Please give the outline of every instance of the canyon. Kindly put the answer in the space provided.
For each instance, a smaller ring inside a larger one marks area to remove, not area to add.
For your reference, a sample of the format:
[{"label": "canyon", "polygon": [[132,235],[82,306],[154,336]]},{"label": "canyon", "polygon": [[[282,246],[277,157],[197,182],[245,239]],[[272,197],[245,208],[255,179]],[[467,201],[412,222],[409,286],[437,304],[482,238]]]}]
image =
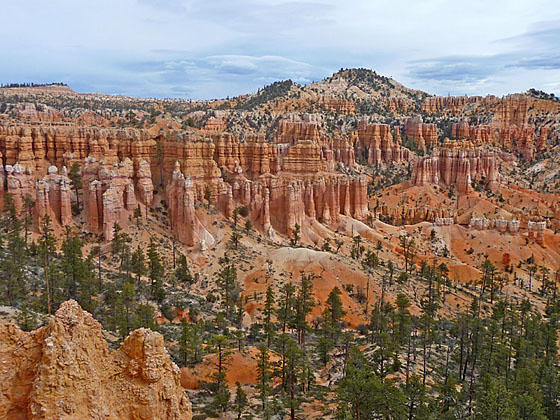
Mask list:
[{"label": "canyon", "polygon": [[[504,96],[441,97],[410,89],[389,78],[364,69],[344,69],[325,79],[305,86],[289,81],[273,83],[253,94],[209,101],[137,98],[78,93],[65,86],[0,88],[0,201],[3,223],[14,214],[29,232],[22,243],[35,263],[16,280],[30,283],[23,299],[33,302],[34,320],[43,327],[25,333],[12,322],[0,322],[0,381],[4,384],[0,402],[0,417],[19,419],[33,418],[188,419],[219,414],[203,385],[211,381],[218,355],[211,337],[221,330],[236,349],[226,382],[232,393],[235,378],[242,378],[253,406],[257,406],[255,369],[258,343],[268,294],[280,300],[289,283],[298,287],[308,275],[314,304],[308,315],[313,348],[323,322],[330,292],[337,287],[344,310],[343,323],[348,332],[370,324],[372,307],[382,299],[394,304],[401,293],[409,299],[414,316],[422,312],[428,264],[437,270],[440,313],[450,316],[471,305],[487,261],[493,264],[501,282],[495,294],[527,298],[541,313],[547,302],[527,280],[542,287],[560,271],[560,100],[536,91]],[[44,314],[42,283],[46,277],[40,245],[47,215],[57,243],[51,256],[58,261],[65,254],[60,245],[72,234],[79,238],[84,258],[100,291],[87,297],[59,292],[66,283],[59,268],[52,273],[58,308],[54,315]],[[124,333],[113,312],[120,309],[131,317],[143,315],[126,305],[137,305],[149,315],[141,321],[160,332],[142,328]],[[185,331],[196,331],[204,340],[201,359],[185,361]],[[229,304],[236,314],[223,317],[224,277],[231,266],[236,268]],[[314,380],[329,390],[332,366],[318,366]],[[160,252],[163,275],[155,279],[154,248]],[[304,412],[323,419],[323,412],[304,403]],[[12,319],[18,320],[25,308],[16,303]],[[124,236],[130,256],[116,248]],[[143,267],[137,259],[136,251],[146,256]],[[407,239],[413,243],[412,255],[405,248]],[[280,361],[274,341],[272,358]]]}]

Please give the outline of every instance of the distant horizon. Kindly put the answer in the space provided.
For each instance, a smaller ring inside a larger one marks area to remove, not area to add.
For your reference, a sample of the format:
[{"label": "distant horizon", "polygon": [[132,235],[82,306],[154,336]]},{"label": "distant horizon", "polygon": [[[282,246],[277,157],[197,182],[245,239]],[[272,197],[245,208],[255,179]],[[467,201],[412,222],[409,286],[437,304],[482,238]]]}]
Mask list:
[{"label": "distant horizon", "polygon": [[139,97],[196,99],[205,100],[244,94],[276,81],[288,79],[304,84],[319,80],[343,67],[373,69],[411,88],[442,96],[503,95],[533,88],[560,96],[560,9],[557,0],[508,0],[459,2],[454,0],[395,1],[324,0],[129,0],[88,2],[81,0],[35,0],[26,2],[5,2],[2,7],[0,80],[43,82],[62,79],[77,91]]},{"label": "distant horizon", "polygon": [[[68,87],[73,91],[79,94],[93,94],[128,97],[132,98],[143,99],[170,100],[201,101],[208,101],[225,100],[241,96],[256,94],[259,90],[278,82],[286,81],[292,79],[277,79],[248,92],[244,92],[231,96],[208,98],[195,98],[179,97],[157,96],[140,96],[127,94],[103,92],[99,91],[79,91],[69,83],[64,81],[50,82],[41,82],[33,81],[17,82],[13,81],[0,83],[0,89],[25,88],[36,88],[52,86]],[[534,87],[529,87],[522,91],[514,91],[497,95],[492,93],[478,94],[452,94],[442,95],[421,89],[414,88],[405,84],[394,78],[377,72],[373,69],[365,69],[374,72],[381,76],[387,77],[401,84],[407,88],[421,91],[431,96],[454,97],[492,96],[501,97],[518,94],[524,94],[528,92],[532,89],[542,91]],[[326,75],[321,79],[303,83],[291,80],[301,86],[309,85],[323,81],[342,70],[358,69],[357,66],[352,68],[342,68],[328,75]],[[554,95],[558,100],[560,96],[552,92],[541,91],[545,93]]]}]

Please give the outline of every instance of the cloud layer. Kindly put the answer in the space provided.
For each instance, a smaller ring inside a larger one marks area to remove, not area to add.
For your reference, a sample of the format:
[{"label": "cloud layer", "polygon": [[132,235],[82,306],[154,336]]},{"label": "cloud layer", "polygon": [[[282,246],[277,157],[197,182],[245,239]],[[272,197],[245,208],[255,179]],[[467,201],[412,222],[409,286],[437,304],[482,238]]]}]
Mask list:
[{"label": "cloud layer", "polygon": [[510,0],[456,2],[452,0],[395,1],[327,0],[293,1],[277,0],[107,0],[30,0],[3,4],[3,23],[0,27],[0,82],[47,81],[65,81],[78,90],[142,96],[198,98],[224,97],[250,92],[273,81],[288,78],[303,83],[321,79],[342,67],[368,67],[413,87],[440,94],[502,94],[535,88],[560,94],[560,8],[555,0]]}]

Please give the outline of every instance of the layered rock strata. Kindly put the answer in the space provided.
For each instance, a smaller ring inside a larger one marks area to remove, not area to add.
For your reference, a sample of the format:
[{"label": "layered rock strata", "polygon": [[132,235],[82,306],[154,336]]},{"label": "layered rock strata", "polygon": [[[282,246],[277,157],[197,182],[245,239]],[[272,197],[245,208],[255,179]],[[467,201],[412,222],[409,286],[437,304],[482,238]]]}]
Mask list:
[{"label": "layered rock strata", "polygon": [[500,185],[500,178],[497,158],[493,153],[473,146],[470,142],[451,142],[447,141],[441,148],[434,149],[431,156],[423,157],[415,162],[411,180],[414,185],[420,186],[430,184],[440,184],[446,186],[454,186],[459,193],[468,193],[472,191],[472,181],[483,182],[488,189],[494,190]]},{"label": "layered rock strata", "polygon": [[528,221],[528,239],[533,240],[540,245],[544,245],[544,236],[546,228],[546,222],[540,222]]},{"label": "layered rock strata", "polygon": [[104,161],[99,161],[93,157],[85,159],[82,171],[84,190],[83,197],[86,223],[89,231],[97,234],[102,233],[106,241],[110,241],[114,234],[114,226],[116,222],[122,227],[127,227],[131,215],[138,206],[138,201],[136,195],[136,188],[139,192],[139,195],[146,205],[150,205],[153,197],[153,185],[150,185],[149,169],[146,164],[140,163],[135,177],[134,166],[131,160],[127,158],[123,161],[110,164]]},{"label": "layered rock strata", "polygon": [[48,175],[36,182],[36,192],[35,207],[37,220],[41,220],[45,215],[49,215],[50,219],[57,225],[63,226],[70,226],[72,222],[71,193],[71,182],[66,173],[66,168],[63,166],[62,174],[58,174],[58,168],[51,166],[48,170]]},{"label": "layered rock strata", "polygon": [[449,226],[454,224],[454,218],[449,217],[447,218],[446,218],[439,217],[435,219],[434,224],[436,226]]},{"label": "layered rock strata", "polygon": [[[36,224],[46,215],[50,216],[51,221],[55,227],[66,226],[72,222],[71,199],[71,182],[66,173],[67,168],[63,167],[62,174],[58,174],[58,169],[54,166],[49,167],[47,175],[36,180],[36,176],[31,169],[17,163],[13,165],[0,166],[0,180],[5,186],[5,190],[0,190],[0,198],[3,198],[5,193],[10,194],[17,215],[27,215],[29,210],[34,212]],[[26,208],[26,203],[31,203],[32,207]]]},{"label": "layered rock strata", "polygon": [[472,217],[469,223],[469,227],[473,229],[480,230],[495,229],[502,233],[508,232],[512,234],[515,234],[519,232],[520,224],[520,220],[506,220],[502,218],[500,219],[489,219],[485,217]]},{"label": "layered rock strata", "polygon": [[407,162],[413,158],[412,153],[406,148],[400,145],[400,132],[397,126],[395,130],[395,139],[392,134],[390,126],[385,124],[368,124],[363,120],[359,125],[355,145],[356,153],[366,159],[368,164],[373,165],[388,164],[392,163]]},{"label": "layered rock strata", "polygon": [[414,141],[418,149],[425,151],[428,147],[432,148],[438,144],[438,136],[436,124],[430,124],[424,123],[420,117],[417,117],[406,120],[404,133],[405,137]]},{"label": "layered rock strata", "polygon": [[[248,207],[256,227],[270,234],[276,232],[287,234],[308,217],[332,226],[343,214],[363,220],[368,212],[366,178],[336,173],[338,162],[349,168],[355,166],[355,145],[371,154],[374,162],[380,159],[385,162],[406,160],[410,157],[408,151],[393,142],[388,125],[362,129],[362,140],[345,137],[327,140],[318,138],[317,124],[310,116],[307,121],[280,123],[282,143],[267,143],[262,135],[252,135],[242,138],[226,133],[212,133],[208,136],[176,130],[162,131],[152,134],[145,130],[86,129],[73,127],[35,127],[29,130],[10,126],[0,128],[0,146],[6,153],[6,162],[22,159],[38,172],[26,169],[21,165],[11,166],[1,175],[7,179],[8,191],[17,191],[17,206],[21,209],[26,192],[35,195],[36,173],[51,166],[49,162],[82,163],[84,215],[87,229],[94,234],[102,234],[106,240],[112,240],[115,222],[125,229],[138,204],[153,205],[155,188],[165,192],[170,211],[171,224],[180,240],[190,245],[212,245],[213,239],[196,216],[196,204],[212,204],[228,219],[236,206],[243,205]],[[54,212],[62,225],[68,222],[68,182],[54,181],[57,174],[51,173],[49,181],[41,182],[40,213]]]},{"label": "layered rock strata", "polygon": [[212,235],[208,232],[196,216],[195,207],[195,196],[192,179],[188,176],[185,177],[181,172],[179,163],[177,163],[170,182],[166,188],[166,194],[170,215],[171,227],[178,240],[190,246],[198,245],[203,249],[206,245],[211,246],[215,243]]}]

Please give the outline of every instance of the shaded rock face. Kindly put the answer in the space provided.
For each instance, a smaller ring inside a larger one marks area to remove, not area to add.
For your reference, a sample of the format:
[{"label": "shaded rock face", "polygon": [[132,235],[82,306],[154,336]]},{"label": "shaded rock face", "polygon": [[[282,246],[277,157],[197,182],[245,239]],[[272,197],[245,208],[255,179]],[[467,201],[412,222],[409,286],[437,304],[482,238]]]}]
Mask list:
[{"label": "shaded rock face", "polygon": [[279,121],[278,126],[278,133],[275,142],[278,143],[294,145],[303,140],[306,141],[312,141],[318,143],[321,141],[318,124],[313,121],[296,121],[285,119]]},{"label": "shaded rock face", "polygon": [[280,171],[278,152],[278,148],[273,145],[266,142],[264,136],[258,135],[251,136],[245,142],[241,142],[238,138],[228,133],[222,133],[218,135],[212,135],[215,147],[215,161],[219,168],[226,171],[233,172],[237,166],[241,167],[245,173],[252,177],[256,177],[266,173],[276,174]]},{"label": "shaded rock face", "polygon": [[[334,170],[336,161],[352,168],[355,164],[354,150],[351,138],[346,137],[328,138],[320,134],[319,125],[320,117],[314,114],[306,114],[302,118],[294,116],[279,121],[275,141],[280,159],[280,165],[286,170],[298,172],[305,171],[306,165],[305,159],[317,155],[315,149],[319,150],[320,159],[313,163],[319,167],[309,169],[319,169],[330,171]],[[281,156],[289,155],[288,160],[284,164]]]},{"label": "shaded rock face", "polygon": [[437,125],[424,123],[421,118],[417,117],[417,118],[408,119],[405,124],[405,137],[412,139],[420,150],[426,150],[427,147],[433,148],[438,142]]},{"label": "shaded rock face", "polygon": [[497,158],[493,153],[474,147],[470,142],[451,142],[447,141],[441,148],[435,148],[431,156],[422,158],[416,161],[412,175],[412,184],[420,186],[428,184],[438,184],[455,187],[459,193],[467,193],[472,191],[472,180],[482,181],[489,189],[494,190],[499,186],[500,180]]},{"label": "shaded rock face", "polygon": [[365,177],[359,176],[350,177],[332,174],[327,174],[307,179],[293,179],[289,177],[269,177],[254,181],[249,180],[243,176],[242,172],[238,171],[233,181],[232,192],[234,200],[248,207],[251,219],[267,233],[271,234],[271,230],[290,235],[296,224],[303,226],[306,220],[316,220],[326,225],[333,225],[339,222],[341,214],[364,221],[369,213],[367,199],[367,182]]},{"label": "shaded rock face", "polygon": [[146,130],[124,129],[110,129],[75,126],[58,126],[54,127],[46,126],[0,125],[0,148],[7,164],[13,165],[17,162],[37,173],[46,173],[48,167],[54,165],[60,168],[64,166],[69,167],[75,162],[81,163],[85,158],[90,156],[112,163],[121,160],[118,156],[127,157],[136,160],[144,159],[149,162],[155,161],[155,141]]},{"label": "shaded rock face", "polygon": [[25,203],[26,197],[30,198],[34,203],[33,211],[37,223],[46,215],[49,215],[54,226],[64,226],[72,223],[71,200],[71,183],[66,174],[66,168],[64,167],[60,175],[57,167],[50,166],[46,176],[35,181],[35,176],[31,169],[24,167],[17,162],[14,166],[10,165],[0,166],[0,181],[3,185],[5,178],[6,182],[6,191],[0,190],[0,198],[7,192],[11,195],[17,214],[26,214]]},{"label": "shaded rock face", "polygon": [[153,199],[153,185],[151,180],[149,167],[145,161],[140,161],[135,175],[134,167],[132,161],[127,158],[121,162],[109,164],[104,161],[98,161],[91,156],[85,160],[82,173],[84,189],[84,206],[86,223],[89,231],[93,233],[102,233],[106,241],[112,240],[114,234],[113,227],[116,222],[122,227],[128,226],[129,217],[138,206],[136,195],[137,190],[143,204],[150,205]]},{"label": "shaded rock face", "polygon": [[422,105],[422,109],[425,113],[465,118],[470,115],[478,113],[488,116],[481,121],[477,120],[470,123],[465,119],[452,125],[452,137],[458,139],[465,139],[477,144],[492,144],[501,146],[515,151],[526,160],[532,160],[537,152],[545,151],[547,143],[554,140],[554,131],[558,129],[557,123],[545,116],[560,113],[560,104],[554,101],[535,98],[528,95],[515,94],[500,98],[494,96],[480,97],[430,97]]},{"label": "shaded rock face", "polygon": [[179,164],[177,164],[171,180],[166,189],[166,195],[169,207],[170,215],[171,227],[178,240],[190,246],[198,244],[203,248],[206,245],[210,246],[214,244],[214,239],[201,223],[195,213],[195,200],[193,187],[193,183],[190,177],[186,177],[181,173]]},{"label": "shaded rock face", "polygon": [[36,194],[35,207],[37,218],[40,221],[44,216],[48,214],[53,222],[62,226],[66,226],[70,225],[72,221],[71,198],[71,182],[66,173],[66,168],[63,166],[63,173],[58,175],[58,168],[51,166],[48,171],[48,175],[36,182]]},{"label": "shaded rock face", "polygon": [[423,103],[421,107],[423,112],[436,114],[437,113],[445,113],[451,115],[458,115],[466,105],[470,104],[477,103],[483,99],[481,96],[474,96],[446,97],[436,96],[427,98]]},{"label": "shaded rock face", "polygon": [[528,239],[533,240],[540,245],[544,245],[544,236],[546,228],[546,222],[540,222],[528,221]]},{"label": "shaded rock face", "polygon": [[549,128],[542,127],[537,137],[536,128],[533,124],[527,124],[520,126],[511,126],[483,125],[471,126],[465,121],[452,125],[452,137],[459,139],[466,139],[478,145],[489,144],[499,145],[511,149],[515,147],[517,152],[526,160],[532,160],[536,152],[544,150],[551,131]]},{"label": "shaded rock face", "polygon": [[2,175],[5,180],[6,190],[5,192],[9,193],[12,197],[16,211],[20,214],[24,209],[24,200],[26,196],[34,198],[35,196],[35,185],[33,173],[30,168],[26,168],[17,162],[15,165],[5,165],[2,169]]},{"label": "shaded rock face", "polygon": [[191,404],[180,385],[180,372],[165,350],[163,336],[148,329],[139,329],[129,335],[119,350],[111,353],[103,336],[101,325],[74,301],[70,300],[62,304],[48,325],[28,334],[12,324],[0,325],[0,359],[2,366],[0,377],[3,392],[0,396],[0,418],[13,419],[120,419],[149,420],[154,419],[187,420],[192,418]]},{"label": "shaded rock face", "polygon": [[397,224],[414,224],[429,220],[438,226],[452,225],[456,215],[454,211],[450,209],[442,207],[438,207],[436,208],[424,205],[417,206],[413,205],[394,206],[392,207],[388,206],[384,203],[377,205],[375,211],[378,216],[383,216],[383,218],[388,219]]},{"label": "shaded rock face", "polygon": [[412,158],[412,153],[406,148],[400,145],[401,140],[398,126],[395,130],[395,136],[392,135],[390,126],[385,124],[368,124],[363,120],[359,125],[355,144],[355,148],[358,155],[367,159],[367,163],[371,165],[379,165],[383,163],[389,164],[395,162],[409,162]]}]

